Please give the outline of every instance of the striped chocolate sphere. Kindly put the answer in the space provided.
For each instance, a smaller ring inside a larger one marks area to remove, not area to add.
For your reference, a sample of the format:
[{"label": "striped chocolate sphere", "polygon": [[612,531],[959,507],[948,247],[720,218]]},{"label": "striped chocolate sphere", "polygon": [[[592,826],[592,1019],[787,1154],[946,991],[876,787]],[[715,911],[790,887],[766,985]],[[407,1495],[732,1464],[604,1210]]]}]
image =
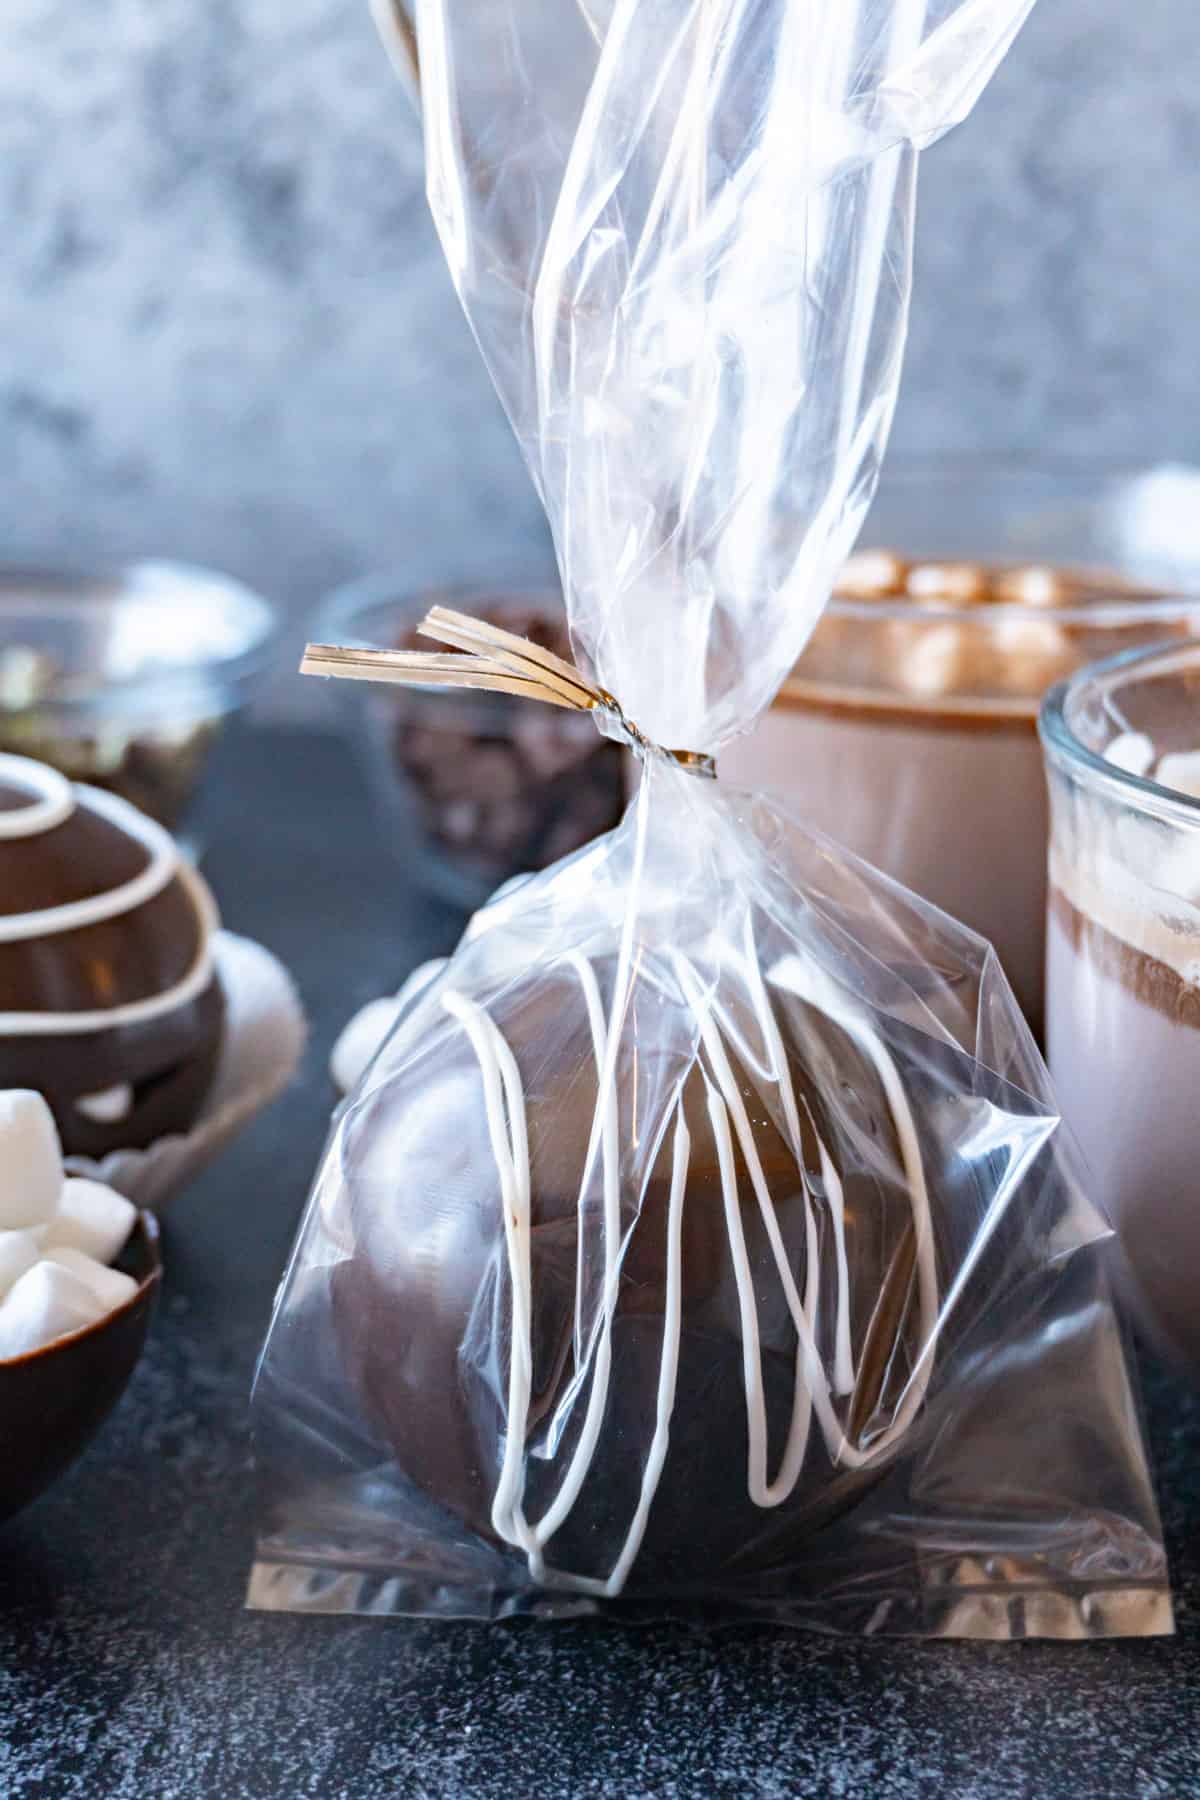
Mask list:
[{"label": "striped chocolate sphere", "polygon": [[0,756],[0,1087],[31,1087],[44,1093],[54,1112],[66,1152],[98,1156],[118,1147],[143,1147],[159,1136],[190,1127],[212,1082],[225,1009],[212,958],[217,911],[204,881],[181,857],[170,835],[118,797],[72,784],[46,766],[20,757]]}]

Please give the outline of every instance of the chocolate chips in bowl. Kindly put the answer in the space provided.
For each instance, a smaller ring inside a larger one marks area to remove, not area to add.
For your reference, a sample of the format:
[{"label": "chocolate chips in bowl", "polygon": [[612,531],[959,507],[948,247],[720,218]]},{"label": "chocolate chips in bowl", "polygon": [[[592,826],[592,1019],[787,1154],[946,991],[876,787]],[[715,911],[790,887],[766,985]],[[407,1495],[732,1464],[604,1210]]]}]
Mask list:
[{"label": "chocolate chips in bowl", "polygon": [[[395,853],[423,886],[461,906],[475,907],[511,876],[547,866],[618,823],[625,801],[625,762],[623,748],[600,735],[591,717],[491,692],[376,688],[351,694],[347,712]],[[382,648],[429,649],[415,627],[430,605],[440,600],[568,657],[570,646],[561,600],[555,592],[461,592],[400,597],[388,586],[372,582],[355,586],[334,597],[320,623],[319,634],[328,641]]]}]

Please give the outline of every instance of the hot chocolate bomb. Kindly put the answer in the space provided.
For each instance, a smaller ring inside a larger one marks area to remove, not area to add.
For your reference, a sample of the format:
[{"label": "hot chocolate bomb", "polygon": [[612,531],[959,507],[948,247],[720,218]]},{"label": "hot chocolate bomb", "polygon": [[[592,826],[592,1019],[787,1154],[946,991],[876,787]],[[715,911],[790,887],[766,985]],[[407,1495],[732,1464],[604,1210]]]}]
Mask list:
[{"label": "hot chocolate bomb", "polygon": [[0,755],[0,1088],[37,1089],[47,1098],[67,1153],[100,1157],[117,1148],[139,1148],[192,1124],[214,1077],[225,1005],[211,957],[216,908],[202,879],[182,861],[172,840],[160,827],[114,796],[71,784],[50,769],[27,759]]},{"label": "hot chocolate bomb", "polygon": [[[662,1125],[660,1146],[636,1208],[618,1182],[619,1142],[599,1147],[581,1218],[579,1196],[599,1088],[594,1041],[573,975],[547,979],[536,1004],[484,1010],[456,995],[433,997],[444,1021],[405,1080],[408,1104],[381,1072],[345,1114],[336,1159],[347,1178],[326,1188],[325,1223],[340,1252],[332,1271],[333,1308],[344,1367],[404,1475],[491,1544],[516,1552],[540,1585],[627,1594],[702,1591],[722,1565],[760,1579],[885,1472],[919,1411],[932,1358],[918,1356],[937,1319],[938,1283],[916,1123],[902,1095],[893,1106],[869,1047],[814,1008],[779,1091],[784,1117],[770,1119],[742,1062],[719,1046],[684,1076],[682,1112],[689,1144],[681,1161],[677,1112]],[[874,1121],[856,1143],[821,1097],[848,1083]],[[518,1110],[526,1119],[529,1155],[504,1171],[506,1136]],[[636,1073],[644,1092],[669,1093],[672,1069]],[[631,1118],[630,1069],[617,1077],[620,1117]],[[528,1182],[528,1238],[522,1247],[520,1188]],[[604,1331],[605,1279],[612,1278],[611,1331]],[[802,1145],[804,1176],[784,1134]],[[515,1106],[513,1069],[525,1095]]]}]

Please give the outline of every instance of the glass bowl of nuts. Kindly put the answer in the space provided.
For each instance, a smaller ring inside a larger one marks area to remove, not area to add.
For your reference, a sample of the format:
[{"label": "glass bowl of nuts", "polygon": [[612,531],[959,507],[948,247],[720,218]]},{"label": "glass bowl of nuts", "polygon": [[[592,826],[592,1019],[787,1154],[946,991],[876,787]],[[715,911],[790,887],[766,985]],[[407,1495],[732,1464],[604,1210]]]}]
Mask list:
[{"label": "glass bowl of nuts", "polygon": [[269,601],[225,575],[166,561],[143,561],[96,572],[0,569],[0,752],[21,754],[48,763],[70,778],[116,793],[174,831],[189,808],[207,758],[224,720],[241,705],[269,661],[276,639],[277,615]]},{"label": "glass bowl of nuts", "polygon": [[[337,684],[343,713],[360,753],[389,841],[398,857],[422,887],[460,907],[476,908],[510,877],[547,866],[618,823],[626,793],[625,754],[619,745],[601,736],[590,715],[548,707],[534,701],[478,690]],[[538,587],[456,589],[409,594],[388,578],[372,578],[341,589],[326,602],[312,634],[321,641],[355,647],[430,649],[416,629],[430,607],[439,603],[487,620],[565,656],[571,656],[566,619],[559,592]]]}]

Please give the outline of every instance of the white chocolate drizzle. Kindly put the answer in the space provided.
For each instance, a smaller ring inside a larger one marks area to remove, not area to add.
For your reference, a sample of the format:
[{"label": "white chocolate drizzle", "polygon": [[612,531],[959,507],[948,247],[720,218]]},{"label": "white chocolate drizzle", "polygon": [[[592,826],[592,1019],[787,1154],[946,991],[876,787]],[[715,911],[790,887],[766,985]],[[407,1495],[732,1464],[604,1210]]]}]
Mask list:
[{"label": "white chocolate drizzle", "polygon": [[57,771],[26,758],[3,753],[0,757],[0,782],[25,788],[33,796],[28,805],[0,810],[0,840],[20,838],[39,834],[55,828],[71,816],[75,803],[71,783]]},{"label": "white chocolate drizzle", "polygon": [[[173,878],[181,862],[174,842],[162,828],[118,798],[99,790],[82,788],[90,809],[111,821],[142,845],[148,852],[147,866],[129,881],[117,887],[63,905],[10,915],[0,915],[0,943],[23,941],[85,928],[136,909],[160,893]],[[24,811],[0,814],[0,818],[23,818]]]},{"label": "white chocolate drizzle", "polygon": [[[799,1112],[784,1045],[751,946],[747,949],[748,988],[800,1178],[805,1220],[806,1276],[803,1300],[797,1288],[746,1109],[721,1036],[740,1037],[718,1013],[689,960],[675,952],[671,961],[698,1031],[741,1326],[748,1443],[747,1489],[754,1505],[774,1509],[794,1492],[806,1458],[814,1412],[832,1463],[857,1470],[879,1459],[909,1428],[927,1389],[939,1301],[929,1202],[917,1129],[897,1066],[865,1012],[815,966],[789,956],[772,969],[771,980],[832,1020],[865,1054],[879,1077],[892,1117],[912,1208],[921,1351],[888,1424],[865,1445],[850,1441],[837,1414],[817,1340],[819,1238],[802,1142]],[[517,1062],[504,1035],[486,1010],[456,991],[444,990],[441,1004],[465,1028],[480,1068],[489,1138],[499,1178],[512,1315],[504,1447],[492,1508],[492,1525],[500,1539],[523,1552],[534,1581],[611,1597],[621,1593],[639,1552],[669,1447],[682,1332],[682,1223],[691,1147],[680,1088],[674,1100],[662,1338],[655,1421],[633,1519],[608,1578],[598,1579],[548,1567],[545,1546],[569,1517],[596,1456],[611,1379],[611,1341],[621,1269],[619,1122],[614,1049],[594,971],[584,957],[574,952],[566,959],[581,983],[600,1087],[579,1195],[575,1338],[577,1367],[564,1404],[572,1404],[591,1368],[591,1385],[579,1438],[555,1497],[536,1525],[524,1513],[525,1455],[532,1387],[531,1170],[524,1090]],[[793,1408],[788,1434],[776,1476],[769,1480],[764,1377],[754,1279],[746,1248],[734,1148],[736,1135],[796,1334]],[[842,1182],[805,1101],[818,1149],[823,1197],[831,1220],[837,1292],[832,1392],[847,1394],[855,1387]],[[603,1280],[599,1308],[590,1332],[584,1331],[582,1252],[585,1201],[598,1141],[602,1172]]]},{"label": "white chocolate drizzle", "polygon": [[26,758],[0,754],[0,782],[24,787],[35,796],[30,805],[0,811],[0,842],[45,834],[68,820],[80,802],[131,837],[147,851],[147,864],[134,878],[112,889],[55,907],[0,916],[0,944],[29,941],[83,929],[129,913],[148,903],[179,877],[191,901],[197,925],[197,949],[190,966],[182,978],[168,989],[135,1001],[87,1011],[0,1012],[0,1037],[72,1035],[140,1024],[182,1006],[202,993],[212,978],[212,936],[220,923],[216,907],[206,883],[181,857],[170,833],[116,795],[81,785],[75,787],[55,771]]}]

